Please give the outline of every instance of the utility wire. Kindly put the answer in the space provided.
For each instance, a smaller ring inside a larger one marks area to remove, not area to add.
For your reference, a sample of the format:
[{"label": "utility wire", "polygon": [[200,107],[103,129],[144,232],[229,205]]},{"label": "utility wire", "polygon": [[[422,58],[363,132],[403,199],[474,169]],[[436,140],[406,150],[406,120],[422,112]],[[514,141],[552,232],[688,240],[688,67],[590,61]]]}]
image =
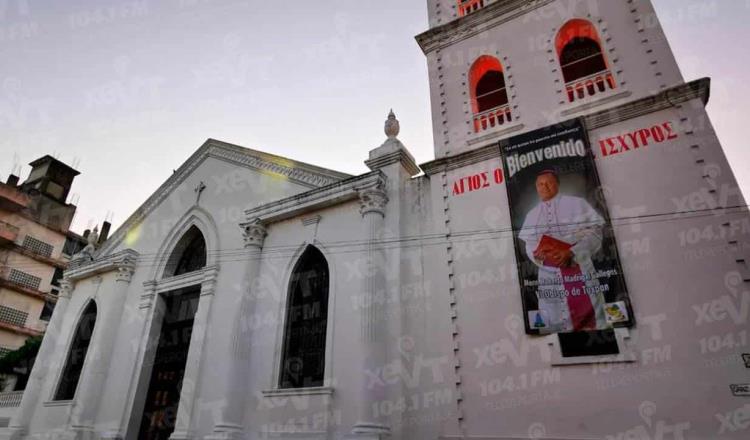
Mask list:
[{"label": "utility wire", "polygon": [[[470,242],[482,239],[498,239],[512,236],[525,229],[508,227],[455,232],[448,234],[444,232],[370,240],[342,240],[323,243],[324,249],[329,256],[364,252],[366,246],[371,244],[377,246],[378,250],[407,249],[445,245],[449,242],[454,243]],[[710,208],[686,211],[679,211],[611,218],[610,225],[603,226],[609,229],[618,226],[634,226],[677,221],[746,213],[749,205],[745,204],[721,208]],[[249,256],[246,248],[231,248],[207,252],[207,257],[217,263],[247,261],[251,258],[259,258],[265,260],[285,259],[297,252],[300,245],[265,246],[259,256]],[[138,254],[137,267],[151,267],[162,263],[171,256],[159,257],[157,253]],[[557,225],[564,228],[599,226],[597,222],[586,221],[578,222],[561,223]],[[49,266],[44,263],[36,261],[8,266],[16,269]],[[540,229],[536,227],[527,229]],[[723,238],[720,234],[717,238]]]}]

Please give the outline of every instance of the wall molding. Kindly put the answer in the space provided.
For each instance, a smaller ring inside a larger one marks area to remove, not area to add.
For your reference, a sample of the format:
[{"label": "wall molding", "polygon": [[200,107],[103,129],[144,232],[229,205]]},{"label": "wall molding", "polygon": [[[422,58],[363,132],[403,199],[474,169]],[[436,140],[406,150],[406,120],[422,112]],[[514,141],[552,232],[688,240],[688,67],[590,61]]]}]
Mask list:
[{"label": "wall molding", "polygon": [[128,232],[139,224],[155,209],[209,157],[222,160],[267,174],[279,176],[308,188],[318,188],[353,177],[346,174],[286,158],[242,147],[213,139],[209,139],[132,214],[100,248],[96,255],[103,255],[111,251],[124,240]]},{"label": "wall molding", "polygon": [[318,210],[350,201],[359,198],[360,191],[386,187],[387,177],[380,171],[374,171],[321,188],[296,195],[263,205],[245,211],[246,221],[239,226],[244,227],[258,220],[266,225]]},{"label": "wall molding", "polygon": [[[710,78],[704,78],[690,82],[681,84],[651,95],[624,103],[613,107],[582,116],[588,131],[593,130],[674,107],[682,103],[696,99],[701,99],[704,105],[708,103],[710,96]],[[419,165],[428,177],[443,171],[448,171],[477,163],[492,158],[500,158],[500,152],[496,140],[493,143],[459,154],[442,158]]]},{"label": "wall molding", "polygon": [[531,11],[553,2],[555,0],[498,0],[493,3],[483,7],[477,11],[442,25],[433,28],[415,37],[418,43],[425,54],[444,48],[483,32],[488,29],[507,22]]}]

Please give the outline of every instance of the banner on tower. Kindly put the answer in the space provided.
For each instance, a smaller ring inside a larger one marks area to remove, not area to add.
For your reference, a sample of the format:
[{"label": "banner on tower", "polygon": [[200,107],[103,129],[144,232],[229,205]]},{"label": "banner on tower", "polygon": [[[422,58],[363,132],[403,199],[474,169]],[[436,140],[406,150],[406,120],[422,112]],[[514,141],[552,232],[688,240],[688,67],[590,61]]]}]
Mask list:
[{"label": "banner on tower", "polygon": [[500,146],[504,167],[527,334],[544,334],[602,330],[622,326],[633,326],[633,316],[610,219],[585,127],[579,118],[501,141]]}]

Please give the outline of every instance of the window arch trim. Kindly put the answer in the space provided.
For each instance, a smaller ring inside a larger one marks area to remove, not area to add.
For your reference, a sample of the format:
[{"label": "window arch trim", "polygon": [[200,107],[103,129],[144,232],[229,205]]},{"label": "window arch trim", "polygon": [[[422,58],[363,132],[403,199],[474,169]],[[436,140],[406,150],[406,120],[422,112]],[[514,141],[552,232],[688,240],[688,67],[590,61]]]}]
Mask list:
[{"label": "window arch trim", "polygon": [[164,276],[167,277],[178,276],[197,271],[206,267],[207,261],[207,249],[205,237],[199,228],[192,224],[177,242],[168,259],[165,269]]},{"label": "window arch trim", "polygon": [[[271,394],[279,392],[286,393],[295,393],[313,389],[323,389],[329,392],[333,390],[330,386],[332,382],[334,351],[334,337],[336,324],[334,311],[336,303],[337,286],[336,282],[337,276],[336,264],[329,249],[317,240],[304,241],[287,260],[284,270],[283,288],[284,288],[282,300],[277,303],[277,324],[276,328],[274,364],[268,377],[270,384],[270,388],[264,391],[264,394]],[[287,304],[289,300],[289,288],[293,280],[294,270],[303,254],[311,246],[315,247],[324,257],[328,265],[328,271],[329,283],[327,308],[329,313],[327,323],[325,353],[324,382],[323,387],[303,388],[290,388],[286,389],[281,387],[284,337],[285,337]]]},{"label": "window arch trim", "polygon": [[[163,241],[157,253],[157,263],[152,267],[149,280],[154,280],[168,278],[167,269],[167,265],[170,257],[181,239],[190,228],[194,226],[202,233],[206,244],[206,250],[207,258],[205,267],[218,267],[217,250],[221,249],[221,244],[217,226],[211,215],[205,210],[197,205],[187,211],[183,216],[175,225]],[[240,231],[238,228],[237,232],[239,235]]]},{"label": "window arch trim", "polygon": [[568,21],[561,27],[557,34],[555,41],[555,45],[558,58],[560,57],[565,46],[573,40],[577,38],[587,38],[597,42],[603,54],[604,47],[603,47],[599,32],[591,22],[584,19],[576,18]]},{"label": "window arch trim", "polygon": [[[575,18],[566,22],[560,29],[555,38],[555,47],[562,77],[568,99],[571,103],[585,98],[597,95],[616,89],[616,84],[600,33],[594,24],[590,20]],[[563,65],[565,49],[577,39],[586,40],[596,45],[598,50],[583,58],[564,64]],[[601,68],[570,79],[570,67],[585,62],[595,66],[600,63]]]},{"label": "window arch trim", "polygon": [[[88,363],[88,357],[91,351],[91,344],[94,340],[94,336],[97,330],[97,325],[99,318],[99,306],[95,298],[89,298],[80,309],[76,317],[74,330],[69,336],[65,349],[63,363],[61,367],[58,371],[58,375],[52,392],[51,401],[67,401],[74,400],[77,394],[80,386],[81,378]],[[87,315],[91,307],[93,307],[93,323],[81,363],[74,386],[72,388],[72,396],[69,392],[61,397],[63,383],[70,367],[70,363],[72,352],[76,343],[84,319]]]},{"label": "window arch trim", "polygon": [[[512,116],[510,108],[510,96],[504,67],[499,59],[490,55],[482,55],[476,59],[469,70],[469,84],[474,128],[475,132],[483,131],[512,121]],[[481,94],[477,93],[483,79],[494,72],[500,76],[496,80],[500,82],[500,87]],[[499,94],[496,105],[480,106],[480,102],[483,98],[491,103],[493,99],[486,99],[495,94]]]}]

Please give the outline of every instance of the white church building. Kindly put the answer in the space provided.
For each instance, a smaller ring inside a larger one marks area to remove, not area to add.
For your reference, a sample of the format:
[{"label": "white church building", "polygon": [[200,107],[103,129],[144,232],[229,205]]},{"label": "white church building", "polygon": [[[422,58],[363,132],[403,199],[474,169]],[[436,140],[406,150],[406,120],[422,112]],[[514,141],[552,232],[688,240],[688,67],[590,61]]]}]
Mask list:
[{"label": "white church building", "polygon": [[710,93],[710,80],[684,81],[649,0],[428,0],[430,29],[416,37],[429,66],[435,159],[419,166],[398,138],[400,126],[392,113],[386,123],[387,140],[363,158],[371,172],[356,176],[209,139],[101,247],[89,246],[65,274],[62,290],[19,409],[0,437],[10,439],[395,439],[747,439],[750,435],[750,266],[750,215],[705,109]]}]

